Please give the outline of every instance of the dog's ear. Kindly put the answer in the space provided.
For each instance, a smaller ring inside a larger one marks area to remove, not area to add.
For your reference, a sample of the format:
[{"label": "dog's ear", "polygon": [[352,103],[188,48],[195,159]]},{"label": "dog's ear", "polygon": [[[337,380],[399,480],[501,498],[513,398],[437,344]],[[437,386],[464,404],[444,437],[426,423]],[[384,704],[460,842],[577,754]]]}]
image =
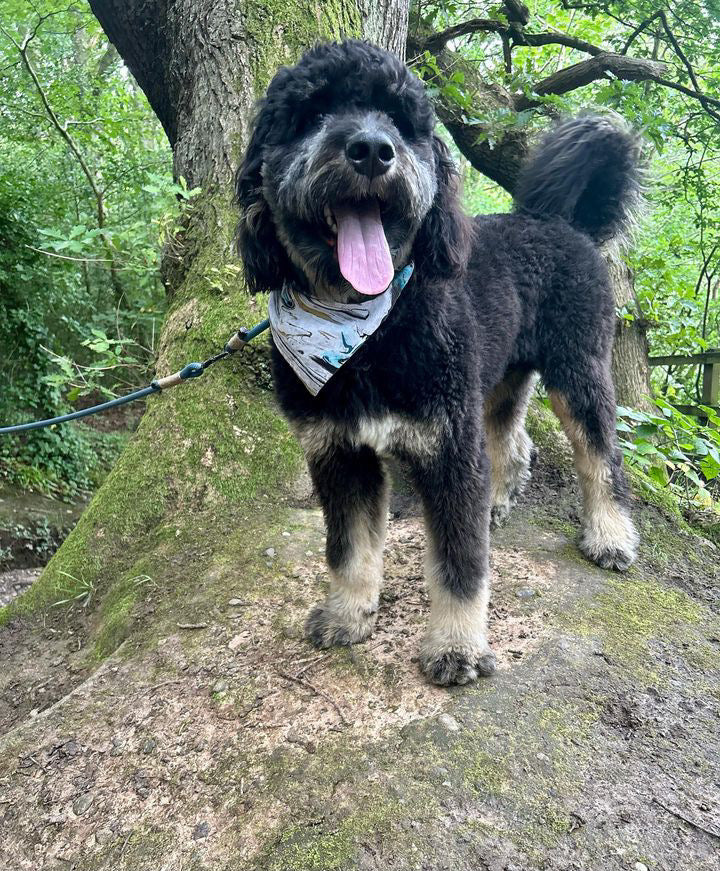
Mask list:
[{"label": "dog's ear", "polygon": [[270,209],[263,195],[262,167],[263,163],[263,147],[266,135],[272,126],[262,109],[256,123],[244,159],[237,171],[235,179],[236,202],[240,211],[240,220],[236,234],[236,244],[244,265],[244,273],[249,292],[253,294],[281,288],[290,271],[288,257],[277,236]]},{"label": "dog's ear", "polygon": [[457,170],[447,147],[439,137],[434,135],[432,144],[437,184],[437,190],[433,203],[418,232],[414,246],[414,257],[417,271],[427,279],[450,279],[461,276],[466,269],[470,239],[470,222],[461,209]]}]

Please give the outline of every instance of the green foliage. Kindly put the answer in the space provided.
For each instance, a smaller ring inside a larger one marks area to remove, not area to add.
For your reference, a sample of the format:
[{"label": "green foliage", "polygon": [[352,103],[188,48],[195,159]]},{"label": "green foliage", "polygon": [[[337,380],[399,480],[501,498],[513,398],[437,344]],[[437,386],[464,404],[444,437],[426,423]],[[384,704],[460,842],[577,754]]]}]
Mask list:
[{"label": "green foliage", "polygon": [[471,166],[461,158],[460,163],[463,170],[463,204],[469,214],[484,214],[503,213],[509,211],[512,203],[510,195],[501,188],[473,170]]},{"label": "green foliage", "polygon": [[707,425],[700,423],[698,418],[684,414],[663,399],[657,398],[658,412],[652,413],[619,407],[617,426],[620,444],[627,462],[642,471],[657,489],[670,488],[684,504],[702,508],[712,507],[720,492],[720,416],[710,407],[700,407],[707,419]]},{"label": "green foliage", "polygon": [[[182,206],[197,193],[171,177],[171,154],[159,124],[86,5],[48,1],[38,4],[0,0],[0,91],[13,97],[0,106],[0,355],[4,381],[0,396],[0,424],[61,415],[84,394],[99,398],[127,390],[148,378],[166,302],[158,268],[161,247]],[[25,486],[67,496],[93,485],[105,463],[96,461],[99,441],[105,462],[116,452],[117,440],[96,435],[86,426],[68,426],[0,440],[0,477]],[[88,167],[101,201],[100,205],[78,159],[53,122],[43,96]],[[26,53],[43,93],[35,85],[18,49],[30,35]]]},{"label": "green foliage", "polygon": [[[541,131],[558,114],[598,111],[615,111],[631,122],[645,140],[648,165],[647,208],[632,248],[630,263],[636,275],[637,302],[620,313],[626,320],[640,319],[650,325],[649,340],[652,354],[695,352],[720,344],[720,104],[699,101],[659,82],[624,82],[611,75],[564,93],[537,94],[536,87],[555,73],[589,59],[590,53],[551,41],[541,46],[526,45],[514,38],[509,69],[500,34],[482,31],[460,36],[449,44],[458,67],[443,65],[428,51],[411,60],[436,97],[454,107],[459,120],[473,124],[477,139],[494,146],[509,133]],[[665,64],[664,79],[692,92],[699,87],[711,100],[720,100],[720,2],[681,0],[669,4],[646,0],[628,0],[570,3],[559,0],[537,0],[529,5],[530,20],[524,27],[525,34],[556,33],[634,58],[659,60]],[[504,4],[490,2],[471,9],[466,3],[418,0],[410,27],[424,33],[437,32],[477,17],[509,24]],[[700,401],[696,369],[671,368],[654,372],[654,387],[663,396],[688,403]],[[466,199],[472,210],[507,205],[484,182],[466,182]],[[484,84],[508,94],[508,105],[495,107],[475,91],[467,70],[477,71]],[[535,105],[518,111],[508,107],[511,96],[531,97]]]}]

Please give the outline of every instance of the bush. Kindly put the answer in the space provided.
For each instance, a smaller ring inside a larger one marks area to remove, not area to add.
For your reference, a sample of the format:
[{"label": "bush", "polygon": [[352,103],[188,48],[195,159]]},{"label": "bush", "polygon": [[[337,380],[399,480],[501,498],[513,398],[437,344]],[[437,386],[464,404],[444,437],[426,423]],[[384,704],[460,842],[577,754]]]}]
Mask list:
[{"label": "bush", "polygon": [[706,425],[700,419],[685,414],[659,397],[655,402],[658,408],[657,414],[618,406],[617,428],[621,447],[627,463],[643,472],[657,489],[668,488],[676,494],[681,502],[688,506],[716,509],[716,503],[720,494],[720,416],[710,407],[700,406],[707,421]]}]

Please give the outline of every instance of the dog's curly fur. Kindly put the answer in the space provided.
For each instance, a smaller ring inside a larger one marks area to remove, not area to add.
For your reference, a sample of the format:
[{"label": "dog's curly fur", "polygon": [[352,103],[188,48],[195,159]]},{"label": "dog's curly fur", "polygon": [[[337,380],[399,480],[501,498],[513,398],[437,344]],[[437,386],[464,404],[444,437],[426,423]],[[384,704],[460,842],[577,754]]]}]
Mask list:
[{"label": "dog's curly fur", "polygon": [[[427,575],[432,610],[422,653],[423,670],[439,684],[463,683],[494,670],[494,658],[486,639],[489,523],[503,521],[529,475],[534,449],[523,423],[535,372],[540,374],[572,444],[585,505],[580,549],[604,568],[626,569],[634,559],[638,539],[627,509],[627,491],[615,438],[615,401],[609,366],[616,315],[607,270],[597,246],[623,230],[638,191],[637,146],[634,136],[617,123],[591,116],[567,121],[550,133],[527,164],[518,183],[514,213],[467,218],[461,210],[456,172],[446,146],[434,132],[434,115],[421,83],[395,56],[362,41],[316,46],[294,67],[279,70],[260,105],[247,153],[236,179],[240,211],[239,246],[250,291],[279,291],[284,283],[321,297],[359,299],[340,272],[325,213],[338,206],[374,197],[380,204],[383,226],[396,270],[413,259],[416,271],[386,321],[314,398],[274,348],[274,377],[280,404],[302,443],[327,523],[327,558],[331,576],[330,595],[308,616],[307,633],[318,646],[359,642],[371,633],[379,596],[388,487],[383,457],[392,453],[408,463],[424,504],[428,533]],[[344,155],[347,138],[367,128],[380,130],[392,143],[396,157],[391,171],[371,179],[358,173]]]}]

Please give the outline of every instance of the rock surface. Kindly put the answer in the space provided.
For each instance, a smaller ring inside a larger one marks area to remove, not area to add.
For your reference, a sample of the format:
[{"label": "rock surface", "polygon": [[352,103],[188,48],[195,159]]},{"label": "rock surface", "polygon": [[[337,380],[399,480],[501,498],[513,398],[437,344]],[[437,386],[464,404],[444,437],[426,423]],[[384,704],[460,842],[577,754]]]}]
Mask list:
[{"label": "rock surface", "polygon": [[6,605],[23,592],[29,588],[42,572],[42,568],[34,568],[30,569],[15,569],[3,572],[0,572],[0,606]]}]

